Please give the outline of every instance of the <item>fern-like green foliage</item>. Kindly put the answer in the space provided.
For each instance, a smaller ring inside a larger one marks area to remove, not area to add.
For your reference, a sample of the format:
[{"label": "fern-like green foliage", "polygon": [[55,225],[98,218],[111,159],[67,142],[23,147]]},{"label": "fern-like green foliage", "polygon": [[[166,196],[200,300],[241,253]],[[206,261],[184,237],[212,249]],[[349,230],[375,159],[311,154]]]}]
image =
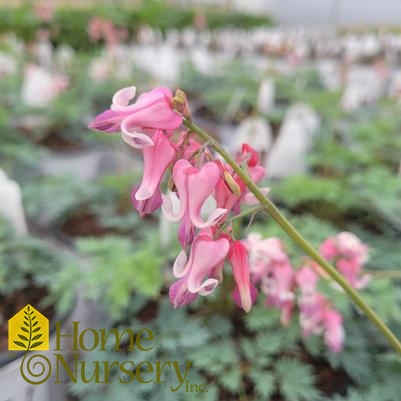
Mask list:
[{"label": "fern-like green foliage", "polygon": [[278,201],[282,201],[291,208],[302,204],[306,208],[313,202],[315,206],[314,210],[318,212],[317,207],[324,209],[320,212],[329,216],[336,208],[340,211],[344,211],[355,206],[355,198],[344,185],[340,180],[336,180],[317,177],[309,175],[300,175],[298,176],[290,177],[274,186],[273,195]]},{"label": "fern-like green foliage", "polygon": [[71,309],[75,298],[76,278],[79,273],[79,266],[75,263],[76,268],[69,269],[73,263],[71,256],[58,248],[56,244],[44,239],[40,239],[33,236],[16,236],[6,220],[0,217],[0,300],[19,292],[30,291],[32,286],[45,289],[48,294],[47,298],[42,300],[43,305],[51,303],[58,311],[66,311]]},{"label": "fern-like green foliage", "polygon": [[130,296],[134,291],[148,297],[155,297],[159,292],[162,282],[162,275],[163,259],[158,251],[158,239],[150,236],[147,240],[133,243],[128,237],[106,236],[98,239],[92,238],[78,239],[77,244],[77,249],[89,258],[90,266],[83,278],[86,296],[99,302],[114,317],[123,317],[130,301]]}]

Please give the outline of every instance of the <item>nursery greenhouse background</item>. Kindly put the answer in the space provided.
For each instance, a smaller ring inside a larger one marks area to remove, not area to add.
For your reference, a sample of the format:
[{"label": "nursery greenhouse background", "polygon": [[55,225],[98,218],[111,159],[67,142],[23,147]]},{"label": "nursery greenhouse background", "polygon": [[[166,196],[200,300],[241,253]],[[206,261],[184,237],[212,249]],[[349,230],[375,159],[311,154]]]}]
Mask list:
[{"label": "nursery greenhouse background", "polygon": [[163,0],[62,0],[0,1],[0,401],[188,401],[399,401],[401,370],[401,5],[397,0]]}]

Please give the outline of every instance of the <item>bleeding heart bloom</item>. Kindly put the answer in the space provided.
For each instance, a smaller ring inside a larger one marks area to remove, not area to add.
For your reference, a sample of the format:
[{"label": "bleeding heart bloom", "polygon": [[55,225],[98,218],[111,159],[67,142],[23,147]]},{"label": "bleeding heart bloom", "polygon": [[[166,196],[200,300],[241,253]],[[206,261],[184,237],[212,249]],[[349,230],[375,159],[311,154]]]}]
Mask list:
[{"label": "bleeding heart bloom", "polygon": [[320,252],[322,256],[328,259],[335,260],[336,266],[337,268],[347,280],[352,287],[360,289],[365,286],[370,280],[370,276],[362,273],[362,268],[368,257],[368,247],[364,244],[353,234],[349,232],[343,232],[333,237],[329,238],[323,242],[320,248]]},{"label": "bleeding heart bloom", "polygon": [[336,353],[340,352],[343,348],[344,338],[345,336],[343,326],[343,320],[341,314],[337,311],[329,308],[324,311],[323,317],[324,333],[325,342],[331,352]]},{"label": "bleeding heart bloom", "polygon": [[205,202],[214,191],[220,177],[220,171],[215,162],[209,162],[205,164],[200,168],[193,167],[189,160],[180,159],[175,164],[173,170],[173,177],[180,202],[180,208],[177,214],[173,212],[173,201],[169,196],[162,195],[163,202],[162,209],[167,218],[171,221],[186,220],[186,224],[192,224],[198,228],[207,228],[217,223],[228,210],[221,208],[216,208],[205,221],[201,216],[201,210]]},{"label": "bleeding heart bloom", "polygon": [[266,305],[273,306],[281,310],[281,320],[282,324],[288,324],[291,319],[295,296],[294,291],[294,271],[290,264],[283,264],[281,265],[271,265],[266,276],[262,278],[261,287],[262,292],[267,295],[266,301]]},{"label": "bleeding heart bloom", "polygon": [[[259,202],[248,190],[241,178],[235,173],[231,166],[224,164],[220,162],[219,164],[222,171],[222,176],[216,188],[216,199],[218,207],[223,207],[237,214],[240,212],[240,203],[242,202],[246,204],[255,204]],[[259,164],[259,153],[247,144],[243,144],[241,153],[237,156],[237,163],[242,164],[246,164],[248,173],[251,179],[256,183],[260,182],[265,175],[265,168]],[[260,188],[265,195],[269,192],[269,188]],[[227,178],[230,178],[231,183],[227,182]],[[233,185],[236,190],[233,190]]]},{"label": "bleeding heart bloom", "polygon": [[304,336],[307,337],[312,334],[320,334],[324,331],[323,322],[324,311],[328,308],[328,302],[326,298],[321,294],[316,292],[306,302],[301,299],[298,303],[299,311],[299,320]]},{"label": "bleeding heart bloom", "polygon": [[229,250],[230,246],[228,239],[222,238],[215,240],[207,234],[201,232],[194,240],[191,247],[189,258],[185,252],[181,251],[175,261],[173,268],[173,273],[179,280],[170,287],[170,299],[175,308],[192,302],[198,295],[206,296],[213,292],[218,284],[224,262]]},{"label": "bleeding heart bloom", "polygon": [[233,293],[233,298],[237,305],[246,312],[250,311],[252,306],[256,300],[257,294],[256,288],[251,284],[250,279],[248,253],[246,248],[241,241],[234,241],[231,246],[228,257],[231,264],[236,287]]},{"label": "bleeding heart bloom", "polygon": [[135,103],[128,104],[135,97],[136,91],[136,87],[128,87],[120,90],[113,96],[111,108],[100,114],[90,123],[89,128],[104,132],[117,132],[122,131],[125,140],[129,142],[131,146],[139,148],[146,146],[153,145],[153,140],[146,134],[154,130],[172,131],[178,128],[182,122],[182,117],[173,110],[172,103],[173,96],[171,91],[164,87],[159,87],[140,95]]},{"label": "bleeding heart bloom", "polygon": [[155,145],[143,147],[144,167],[144,172],[142,182],[135,195],[136,200],[141,201],[151,198],[155,191],[159,186],[160,183],[167,168],[174,158],[176,153],[175,148],[161,130],[157,130],[152,137],[153,144]]},{"label": "bleeding heart bloom", "polygon": [[240,155],[238,156],[237,161],[240,164],[246,162],[248,169],[249,175],[253,181],[257,183],[261,181],[264,177],[266,173],[265,168],[260,165],[260,157],[258,152],[248,144],[244,143],[242,146]]},{"label": "bleeding heart bloom", "polygon": [[250,269],[252,277],[252,281],[256,283],[260,282],[263,278],[267,277],[268,273],[277,266],[282,266],[290,264],[289,258],[283,248],[283,245],[280,239],[274,237],[263,239],[259,233],[250,233],[244,243],[250,253]]},{"label": "bleeding heart bloom", "polygon": [[231,175],[229,171],[224,166],[220,166],[223,172],[222,175],[217,184],[215,194],[217,206],[232,211],[236,214],[240,212],[240,205],[241,195],[245,192],[246,188],[245,184],[243,182],[236,174],[231,176],[234,184],[238,192],[236,194],[230,187],[223,177],[224,177],[224,171],[226,171]]},{"label": "bleeding heart bloom", "polygon": [[308,267],[303,267],[296,272],[295,277],[296,282],[301,292],[299,302],[305,305],[310,304],[314,302],[316,292],[316,288],[319,278],[317,274]]}]

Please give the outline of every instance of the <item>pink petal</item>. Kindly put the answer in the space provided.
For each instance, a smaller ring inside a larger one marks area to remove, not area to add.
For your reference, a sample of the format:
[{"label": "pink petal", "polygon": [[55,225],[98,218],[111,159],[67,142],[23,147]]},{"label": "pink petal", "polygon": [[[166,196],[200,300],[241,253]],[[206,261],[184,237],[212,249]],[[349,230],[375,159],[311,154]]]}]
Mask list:
[{"label": "pink petal", "polygon": [[201,217],[201,209],[208,197],[213,193],[220,178],[220,170],[216,163],[212,162],[208,162],[199,169],[188,171],[188,181],[189,213],[191,220],[196,227],[201,228],[208,227],[215,224],[227,211],[226,209],[218,208],[210,215],[205,222]]},{"label": "pink petal", "polygon": [[144,172],[141,184],[136,194],[136,200],[144,200],[150,198],[158,187],[168,166],[175,156],[175,150],[161,130],[157,130],[152,139],[155,145],[151,146],[143,147],[144,165]]},{"label": "pink petal", "polygon": [[252,289],[253,287],[250,282],[250,276],[248,254],[246,247],[242,243],[241,241],[234,241],[231,246],[229,254],[229,260],[232,266],[233,275],[236,283],[236,290],[238,291],[240,307],[247,312],[249,312],[253,304],[254,299],[252,299]]},{"label": "pink petal", "polygon": [[194,301],[198,297],[198,293],[192,293],[188,291],[187,282],[187,278],[182,278],[174,283],[170,286],[169,295],[170,301],[175,308],[188,304]]},{"label": "pink petal", "polygon": [[160,208],[162,201],[160,190],[158,189],[154,192],[151,198],[142,201],[138,201],[135,196],[137,191],[139,187],[135,187],[131,193],[131,199],[132,203],[139,214],[141,218],[145,216],[144,215],[152,213]]},{"label": "pink petal", "polygon": [[136,93],[136,88],[137,87],[133,86],[132,87],[128,87],[120,89],[120,90],[115,93],[112,99],[112,103],[111,110],[118,111],[131,111],[134,105],[129,105],[129,102],[135,97]]},{"label": "pink petal", "polygon": [[202,281],[206,275],[210,274],[215,266],[223,261],[227,255],[229,250],[229,241],[225,238],[221,238],[216,241],[210,239],[196,238],[192,245],[189,261],[191,268],[188,274],[188,288],[190,292],[206,291],[205,287],[209,286],[210,284],[214,285],[213,290],[219,281],[213,278],[213,282],[209,280],[202,284]]},{"label": "pink petal", "polygon": [[154,145],[154,143],[151,137],[143,133],[138,132],[134,131],[131,132],[127,130],[123,122],[121,125],[122,135],[122,139],[130,146],[137,149],[142,149],[145,147]]},{"label": "pink petal", "polygon": [[178,278],[182,278],[187,272],[190,266],[188,264],[187,266],[188,259],[186,254],[185,251],[181,251],[176,258],[173,267],[173,272],[174,276]]},{"label": "pink petal", "polygon": [[102,113],[96,116],[94,120],[90,123],[88,127],[95,130],[109,133],[122,131],[121,130],[120,126],[123,119],[127,116],[125,113],[108,109]]}]

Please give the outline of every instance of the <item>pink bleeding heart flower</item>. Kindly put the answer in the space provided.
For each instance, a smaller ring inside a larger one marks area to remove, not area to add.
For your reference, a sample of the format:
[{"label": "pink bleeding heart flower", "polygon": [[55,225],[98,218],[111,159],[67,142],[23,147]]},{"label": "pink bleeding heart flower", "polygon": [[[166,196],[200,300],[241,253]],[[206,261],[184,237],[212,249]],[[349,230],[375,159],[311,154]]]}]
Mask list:
[{"label": "pink bleeding heart flower", "polygon": [[305,305],[311,304],[315,301],[316,287],[319,280],[319,276],[313,271],[307,267],[303,267],[296,272],[295,277],[296,282],[299,288],[301,293],[299,302]]},{"label": "pink bleeding heart flower", "polygon": [[246,312],[250,311],[253,304],[255,303],[257,295],[257,291],[250,281],[250,276],[248,254],[246,247],[242,243],[241,241],[234,241],[231,245],[228,257],[231,264],[236,287],[233,293],[233,298],[237,305]]},{"label": "pink bleeding heart flower", "polygon": [[335,260],[336,266],[337,268],[347,280],[351,286],[358,289],[363,288],[370,280],[370,275],[364,274],[362,273],[363,264],[368,260],[368,247],[364,244],[353,234],[349,232],[343,232],[324,241],[320,247],[320,252],[322,256],[330,260]]},{"label": "pink bleeding heart flower", "polygon": [[151,198],[155,191],[158,187],[168,166],[174,159],[176,152],[175,148],[161,130],[157,130],[152,137],[153,145],[144,147],[143,149],[144,165],[144,171],[142,181],[135,195],[135,200],[142,201]]},{"label": "pink bleeding heart flower", "polygon": [[330,351],[334,353],[338,353],[342,351],[345,337],[343,326],[343,320],[341,314],[337,311],[333,309],[328,308],[323,312],[324,339],[326,344]]},{"label": "pink bleeding heart flower", "polygon": [[328,306],[328,302],[326,298],[320,293],[316,292],[307,302],[301,300],[298,302],[299,312],[299,319],[303,334],[304,337],[307,337],[312,334],[320,334],[324,331],[323,322],[323,318],[325,310]]},{"label": "pink bleeding heart flower", "polygon": [[[240,205],[241,195],[245,192],[246,188],[245,184],[243,182],[236,174],[232,174],[232,169],[227,166],[225,166],[220,162],[218,162],[221,170],[222,171],[221,176],[216,186],[215,194],[216,202],[218,207],[227,209],[237,214],[240,212]],[[231,175],[234,184],[237,187],[238,193],[234,193],[232,188],[230,188],[223,177],[225,172]]]},{"label": "pink bleeding heart flower", "polygon": [[253,181],[257,183],[261,181],[264,177],[266,173],[265,168],[260,165],[260,156],[258,152],[248,144],[244,143],[242,146],[240,154],[236,161],[240,164],[246,162],[247,164],[249,175]]},{"label": "pink bleeding heart flower", "polygon": [[216,240],[202,232],[194,239],[192,244],[189,257],[188,257],[184,250],[180,252],[175,261],[173,268],[173,273],[179,280],[170,287],[170,300],[174,307],[181,306],[193,301],[199,295],[205,296],[210,294],[218,285],[222,267],[229,250],[230,246],[228,239],[222,237]]},{"label": "pink bleeding heart flower", "polygon": [[221,208],[216,208],[205,221],[201,216],[201,210],[206,201],[213,193],[220,177],[220,171],[215,162],[209,162],[205,164],[200,168],[193,167],[189,160],[180,159],[175,164],[173,168],[173,178],[180,202],[180,208],[177,214],[173,212],[173,199],[162,194],[162,209],[166,217],[171,221],[177,221],[185,219],[187,224],[192,224],[198,228],[205,228],[210,227],[218,222],[228,210]]},{"label": "pink bleeding heart flower", "polygon": [[294,271],[290,264],[284,264],[280,265],[271,265],[266,277],[263,277],[261,283],[261,290],[267,296],[266,301],[266,305],[273,306],[281,310],[281,320],[282,324],[287,325],[290,321],[294,304],[295,295],[294,292]]},{"label": "pink bleeding heart flower", "polygon": [[131,146],[140,148],[154,144],[152,140],[147,134],[153,130],[157,130],[172,131],[178,128],[182,123],[182,117],[173,110],[172,103],[173,94],[168,88],[163,87],[159,87],[140,95],[135,103],[129,104],[131,100],[135,97],[136,91],[136,87],[128,87],[120,90],[113,96],[111,108],[100,114],[89,124],[89,128],[108,133],[122,131],[123,137]]},{"label": "pink bleeding heart flower", "polygon": [[250,233],[244,243],[250,253],[250,269],[253,283],[261,282],[262,278],[267,277],[268,273],[277,266],[288,265],[290,262],[288,256],[284,250],[283,244],[280,239],[274,237],[263,239],[259,233]]}]

